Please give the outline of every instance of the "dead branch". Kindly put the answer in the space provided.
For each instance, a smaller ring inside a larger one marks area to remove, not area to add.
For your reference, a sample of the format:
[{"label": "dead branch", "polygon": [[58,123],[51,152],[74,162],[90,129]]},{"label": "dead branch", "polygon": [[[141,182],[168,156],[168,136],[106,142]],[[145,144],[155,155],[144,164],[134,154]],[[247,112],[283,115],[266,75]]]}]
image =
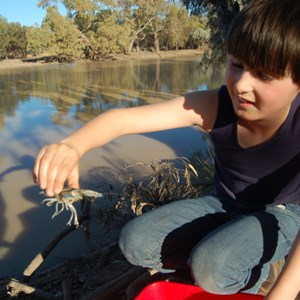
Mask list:
[{"label": "dead branch", "polygon": [[131,282],[143,273],[145,272],[145,269],[141,267],[134,267],[128,271],[115,279],[100,287],[81,299],[82,300],[108,300],[113,299],[112,297],[122,290],[126,288]]},{"label": "dead branch", "polygon": [[71,284],[69,280],[66,280],[62,282],[63,296],[63,300],[71,300]]},{"label": "dead branch", "polygon": [[[67,227],[57,235],[54,239],[50,241],[43,251],[39,252],[26,268],[23,272],[23,274],[25,277],[23,281],[27,283],[30,277],[36,270],[45,260],[52,251],[62,239],[75,229],[77,228],[74,224],[68,227]],[[81,215],[78,220],[80,225],[88,216],[89,209],[90,207],[90,202],[86,200],[86,204],[83,211],[82,215]]]}]

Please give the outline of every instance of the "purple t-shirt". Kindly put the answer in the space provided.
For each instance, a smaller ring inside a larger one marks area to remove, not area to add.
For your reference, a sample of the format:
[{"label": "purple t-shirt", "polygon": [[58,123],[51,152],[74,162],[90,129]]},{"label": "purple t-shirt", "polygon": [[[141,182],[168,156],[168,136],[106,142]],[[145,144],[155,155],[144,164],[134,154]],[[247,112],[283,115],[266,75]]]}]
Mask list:
[{"label": "purple t-shirt", "polygon": [[274,137],[264,143],[245,149],[239,146],[237,135],[237,118],[226,86],[222,86],[219,91],[219,107],[216,122],[214,128],[211,133],[211,137],[215,148],[215,162],[216,172],[215,179],[217,191],[222,195],[236,200],[240,202],[251,206],[259,205],[272,204],[299,203],[300,195],[300,97],[296,98],[292,105],[287,118]]}]

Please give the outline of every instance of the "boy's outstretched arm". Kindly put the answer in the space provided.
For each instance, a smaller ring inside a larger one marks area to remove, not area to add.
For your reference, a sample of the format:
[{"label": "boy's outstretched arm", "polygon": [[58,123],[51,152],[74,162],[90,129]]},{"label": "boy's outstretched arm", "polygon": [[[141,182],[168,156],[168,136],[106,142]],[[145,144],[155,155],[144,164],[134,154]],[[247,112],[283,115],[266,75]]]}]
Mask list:
[{"label": "boy's outstretched arm", "polygon": [[116,109],[105,112],[93,119],[82,127],[56,144],[46,145],[41,149],[36,158],[33,170],[34,181],[39,184],[41,189],[45,189],[47,195],[52,196],[62,190],[66,181],[69,187],[79,188],[79,159],[88,151],[106,144],[116,138],[126,134],[143,133],[196,125],[208,130],[213,126],[215,119],[217,107],[218,90],[212,90],[203,92],[196,92],[185,95],[166,102],[155,104],[131,108]]},{"label": "boy's outstretched arm", "polygon": [[276,282],[268,294],[264,299],[267,300],[295,300],[295,299],[300,291],[300,272],[299,274],[300,268],[300,230],[298,234],[288,258],[286,264]]}]

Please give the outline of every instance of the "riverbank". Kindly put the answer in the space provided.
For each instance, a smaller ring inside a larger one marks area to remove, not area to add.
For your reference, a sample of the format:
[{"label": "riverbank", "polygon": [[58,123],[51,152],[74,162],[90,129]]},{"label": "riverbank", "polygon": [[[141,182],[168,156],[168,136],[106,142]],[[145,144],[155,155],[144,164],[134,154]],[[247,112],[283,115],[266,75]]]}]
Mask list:
[{"label": "riverbank", "polygon": [[[187,50],[169,51],[160,51],[159,53],[147,51],[133,52],[130,55],[120,54],[113,55],[110,60],[125,60],[148,59],[167,58],[176,57],[193,56],[197,56],[201,55],[204,51],[197,49],[185,49]],[[7,69],[11,69],[28,67],[45,65],[44,61],[40,60],[35,62],[29,61],[31,62],[23,62],[22,59],[5,59],[0,62],[0,70]],[[86,60],[79,60],[75,63],[86,62]],[[59,62],[53,62],[50,64],[57,63]]]}]

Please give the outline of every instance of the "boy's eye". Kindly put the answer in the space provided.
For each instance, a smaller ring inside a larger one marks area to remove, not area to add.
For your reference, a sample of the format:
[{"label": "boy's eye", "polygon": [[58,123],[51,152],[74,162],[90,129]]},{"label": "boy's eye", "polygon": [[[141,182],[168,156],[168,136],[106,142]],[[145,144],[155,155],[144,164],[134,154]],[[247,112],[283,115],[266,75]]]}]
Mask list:
[{"label": "boy's eye", "polygon": [[273,77],[269,75],[265,74],[261,72],[257,72],[256,76],[263,81],[272,81],[273,79]]},{"label": "boy's eye", "polygon": [[231,62],[231,65],[236,68],[242,69],[245,67],[241,64],[236,62]]}]

